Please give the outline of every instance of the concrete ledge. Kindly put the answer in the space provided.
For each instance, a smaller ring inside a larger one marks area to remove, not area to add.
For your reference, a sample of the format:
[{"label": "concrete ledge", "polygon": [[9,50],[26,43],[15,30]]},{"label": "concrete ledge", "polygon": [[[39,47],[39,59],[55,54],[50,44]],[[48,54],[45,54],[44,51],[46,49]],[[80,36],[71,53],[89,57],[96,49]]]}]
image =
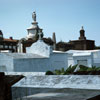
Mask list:
[{"label": "concrete ledge", "polygon": [[45,72],[5,72],[5,75],[17,75],[30,76],[31,75],[32,76],[36,75],[40,76],[45,75]]},{"label": "concrete ledge", "polygon": [[71,88],[86,89],[94,89],[99,90],[100,88],[100,75],[43,75],[39,76],[41,75],[37,76],[36,75],[32,76],[27,76],[14,85],[13,87],[24,87],[39,88]]},{"label": "concrete ledge", "polygon": [[[62,100],[66,100],[66,98],[71,98],[72,99],[68,99],[68,100],[87,100],[85,99],[84,98],[89,97],[91,97],[99,95],[100,91],[100,75],[34,75],[32,76],[27,76],[14,85],[13,84],[12,91],[13,99],[17,98],[21,98],[22,100],[28,100],[28,99],[33,98],[32,100],[50,100],[47,95],[48,95],[49,95],[51,99],[52,98],[52,93],[59,93],[59,94],[64,95],[64,99]],[[60,99],[59,98],[57,99],[53,99],[55,100],[61,100],[62,98],[63,97],[59,95],[60,97]],[[40,96],[41,94],[42,98],[38,98],[38,94]],[[53,95],[53,96],[57,98],[57,95]],[[67,94],[65,96],[65,90]],[[85,95],[86,97],[83,98],[83,96]],[[74,97],[74,98],[74,99],[73,99],[70,97]],[[43,94],[46,94],[47,93],[47,94],[43,96]],[[78,97],[75,99],[75,97],[76,96]],[[78,93],[75,92],[78,91]],[[91,93],[89,92],[90,90],[91,92]],[[26,96],[28,98],[26,99]],[[51,94],[48,94],[49,93],[51,93]],[[73,95],[74,92],[74,96]],[[84,90],[84,93],[83,92]],[[84,99],[81,99],[82,98]]]}]

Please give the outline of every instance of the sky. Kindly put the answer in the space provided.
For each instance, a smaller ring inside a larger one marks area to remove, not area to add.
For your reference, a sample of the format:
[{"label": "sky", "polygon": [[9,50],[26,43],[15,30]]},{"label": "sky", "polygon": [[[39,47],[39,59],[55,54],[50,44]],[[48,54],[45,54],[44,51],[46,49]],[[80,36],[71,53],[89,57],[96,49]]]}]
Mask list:
[{"label": "sky", "polygon": [[8,37],[13,36],[14,39],[20,39],[27,36],[27,28],[31,26],[32,18],[32,12],[36,11],[37,17],[37,21],[40,28],[43,28],[44,37],[52,37],[52,33],[55,32],[56,34],[56,36],[57,42],[63,40],[61,41],[67,42],[70,40],[77,40],[80,34],[79,33],[81,26],[84,26],[85,34],[87,38],[88,39],[95,40],[96,45],[99,46],[100,46],[100,4],[100,0],[0,0],[0,31],[1,29],[3,33],[5,38],[10,38]]}]

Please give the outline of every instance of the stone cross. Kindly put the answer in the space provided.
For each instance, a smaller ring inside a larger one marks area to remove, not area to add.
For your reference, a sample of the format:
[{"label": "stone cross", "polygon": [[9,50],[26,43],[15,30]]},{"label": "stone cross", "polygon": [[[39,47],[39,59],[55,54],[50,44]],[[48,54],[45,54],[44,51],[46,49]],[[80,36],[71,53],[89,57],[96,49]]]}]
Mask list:
[{"label": "stone cross", "polygon": [[39,40],[42,40],[42,32],[37,33],[39,34]]}]

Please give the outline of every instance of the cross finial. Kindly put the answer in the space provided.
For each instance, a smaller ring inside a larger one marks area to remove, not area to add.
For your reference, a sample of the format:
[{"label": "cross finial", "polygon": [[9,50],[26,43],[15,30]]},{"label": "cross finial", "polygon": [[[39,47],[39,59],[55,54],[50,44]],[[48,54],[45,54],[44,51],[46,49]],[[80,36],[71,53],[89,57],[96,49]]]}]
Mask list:
[{"label": "cross finial", "polygon": [[39,40],[42,40],[42,32],[37,33],[39,34]]},{"label": "cross finial", "polygon": [[84,30],[84,27],[82,25],[82,30]]}]

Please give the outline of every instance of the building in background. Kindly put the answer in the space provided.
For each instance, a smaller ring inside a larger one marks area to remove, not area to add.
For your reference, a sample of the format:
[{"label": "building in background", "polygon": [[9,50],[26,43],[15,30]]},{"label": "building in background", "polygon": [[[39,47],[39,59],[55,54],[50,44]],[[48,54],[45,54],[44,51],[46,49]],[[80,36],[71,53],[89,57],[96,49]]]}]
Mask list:
[{"label": "building in background", "polygon": [[12,38],[14,37],[10,37],[9,39],[3,37],[3,34],[1,30],[0,31],[0,52],[17,52],[17,48],[18,40],[14,39]]},{"label": "building in background", "polygon": [[95,48],[95,41],[94,40],[90,40],[86,39],[85,35],[85,31],[82,26],[82,29],[80,31],[80,36],[78,40],[71,40],[68,42],[62,42],[62,41],[57,43],[57,50],[61,51],[74,50],[94,50]]},{"label": "building in background", "polygon": [[82,26],[82,29],[80,31],[80,36],[78,40],[70,40],[69,42],[65,42],[59,41],[61,42],[56,42],[56,35],[57,34],[53,33],[53,37],[51,38],[44,37],[43,31],[44,30],[40,28],[37,21],[36,17],[36,13],[34,12],[33,11],[32,17],[33,21],[31,27],[30,26],[27,30],[28,33],[26,37],[19,40],[16,40],[11,37],[9,39],[5,39],[3,36],[2,30],[1,32],[0,30],[0,51],[3,52],[9,51],[10,52],[26,53],[26,49],[27,47],[31,47],[32,44],[36,42],[39,38],[39,34],[41,34],[42,39],[45,43],[53,48],[53,50],[61,51],[65,51],[63,52],[70,50],[93,50],[98,47],[95,46],[95,41],[93,40],[88,40],[85,35],[85,31]]},{"label": "building in background", "polygon": [[[0,51],[2,52],[6,51],[7,52],[12,52],[10,53],[0,53],[0,58],[3,58],[1,59],[0,60],[0,71],[9,72],[47,72],[45,71],[50,70],[52,71],[56,69],[66,68],[70,65],[79,64],[86,65],[90,67],[93,65],[99,66],[100,64],[100,50],[96,51],[94,50],[95,48],[95,41],[86,39],[85,35],[85,31],[82,26],[82,28],[80,31],[80,36],[78,40],[72,40],[66,43],[67,42],[60,42],[56,43],[56,35],[54,32],[52,38],[45,38],[43,33],[43,29],[40,28],[36,19],[36,14],[34,11],[32,15],[33,21],[31,27],[30,26],[27,30],[28,33],[26,37],[19,40],[16,40],[11,37],[10,39],[5,39],[3,36],[3,34],[0,30]],[[73,52],[71,51],[72,49],[73,51]]]}]

